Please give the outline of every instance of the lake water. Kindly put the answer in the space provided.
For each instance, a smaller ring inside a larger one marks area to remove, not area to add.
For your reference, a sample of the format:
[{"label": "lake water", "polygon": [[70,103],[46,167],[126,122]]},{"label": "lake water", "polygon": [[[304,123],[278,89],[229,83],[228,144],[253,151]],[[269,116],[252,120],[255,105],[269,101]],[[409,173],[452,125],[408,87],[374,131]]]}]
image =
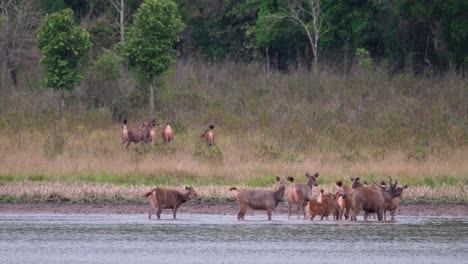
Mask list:
[{"label": "lake water", "polygon": [[137,215],[39,214],[0,214],[0,263],[185,263],[291,263],[295,262],[308,263],[454,263],[468,263],[468,218],[438,217],[397,217],[397,221],[392,223],[315,221],[311,223],[303,220],[288,220],[286,216],[275,214],[272,222],[264,221],[267,215],[246,215],[246,222],[238,222],[235,215],[197,215],[179,214],[177,221],[168,220],[169,214],[162,215],[166,220],[148,220],[146,214]]}]

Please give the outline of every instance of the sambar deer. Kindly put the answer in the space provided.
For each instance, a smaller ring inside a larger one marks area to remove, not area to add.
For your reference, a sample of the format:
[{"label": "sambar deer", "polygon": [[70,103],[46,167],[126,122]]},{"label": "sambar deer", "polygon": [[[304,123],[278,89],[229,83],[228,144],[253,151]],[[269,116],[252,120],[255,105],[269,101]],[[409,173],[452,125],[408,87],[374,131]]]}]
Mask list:
[{"label": "sambar deer", "polygon": [[313,197],[312,186],[318,186],[317,181],[318,176],[319,178],[319,174],[317,171],[313,176],[307,171],[305,175],[308,179],[307,184],[298,184],[294,183],[295,178],[291,177],[287,177],[287,180],[292,183],[288,190],[288,207],[289,205],[288,219],[290,219],[293,205],[297,205],[297,216],[299,219],[299,212],[301,209],[305,220],[306,216],[306,212],[305,207],[308,201],[312,201]]},{"label": "sambar deer", "polygon": [[234,192],[239,205],[238,220],[243,221],[245,216],[247,207],[248,207],[254,210],[266,210],[267,212],[269,222],[272,218],[272,212],[277,206],[283,197],[285,192],[285,180],[283,180],[279,177],[276,177],[276,179],[279,183],[277,190],[273,191],[269,190],[253,189],[244,189],[240,190],[235,187],[231,187],[229,190]]},{"label": "sambar deer", "polygon": [[163,209],[172,209],[173,217],[175,221],[177,211],[181,204],[193,199],[200,199],[200,197],[197,193],[192,186],[185,186],[185,192],[180,192],[176,190],[161,188],[155,188],[145,194],[144,196],[147,197],[150,204],[150,208],[149,210],[148,217],[150,220],[153,213],[157,206],[157,217],[159,220]]},{"label": "sambar deer", "polygon": [[173,130],[170,122],[167,122],[164,128],[163,129],[162,134],[163,142],[167,144],[172,142],[174,137],[174,132]]},{"label": "sambar deer", "polygon": [[125,118],[124,123],[124,125],[122,129],[122,140],[123,140],[122,144],[126,143],[126,147],[124,148],[128,148],[131,143],[138,143],[142,142],[147,143],[149,140],[149,131],[148,126],[144,123],[140,126],[137,128],[128,128],[127,125],[127,121]]},{"label": "sambar deer", "polygon": [[377,185],[381,190],[368,187],[362,187],[355,190],[351,198],[351,205],[353,210],[351,220],[357,221],[357,216],[361,210],[365,210],[364,220],[367,221],[369,215],[373,213],[377,213],[378,220],[382,221],[386,203],[391,202],[395,198],[401,196],[402,192],[397,186],[397,181],[392,185],[388,186],[379,184],[377,181],[373,180],[375,185]]},{"label": "sambar deer", "polygon": [[214,132],[213,130],[215,126],[214,125],[210,125],[208,129],[201,135],[201,138],[205,138],[206,143],[210,148],[214,143]]}]

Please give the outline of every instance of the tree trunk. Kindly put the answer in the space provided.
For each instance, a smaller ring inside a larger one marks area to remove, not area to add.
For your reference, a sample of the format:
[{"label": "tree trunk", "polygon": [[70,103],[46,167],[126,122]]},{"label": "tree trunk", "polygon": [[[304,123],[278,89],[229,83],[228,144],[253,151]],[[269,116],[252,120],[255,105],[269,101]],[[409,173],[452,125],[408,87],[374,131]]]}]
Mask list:
[{"label": "tree trunk", "polygon": [[155,112],[154,109],[155,108],[154,105],[154,82],[153,78],[150,82],[150,99],[149,97],[150,101],[150,116],[153,117]]},{"label": "tree trunk", "polygon": [[63,113],[65,105],[65,92],[64,90],[60,90],[60,96],[57,101],[57,110],[59,114],[60,118],[63,114]]},{"label": "tree trunk", "polygon": [[123,42],[124,42],[124,9],[125,5],[124,0],[121,0],[120,17],[120,41]]},{"label": "tree trunk", "polygon": [[270,62],[269,53],[269,49],[270,48],[266,47],[266,64],[267,76],[269,76],[270,70]]}]

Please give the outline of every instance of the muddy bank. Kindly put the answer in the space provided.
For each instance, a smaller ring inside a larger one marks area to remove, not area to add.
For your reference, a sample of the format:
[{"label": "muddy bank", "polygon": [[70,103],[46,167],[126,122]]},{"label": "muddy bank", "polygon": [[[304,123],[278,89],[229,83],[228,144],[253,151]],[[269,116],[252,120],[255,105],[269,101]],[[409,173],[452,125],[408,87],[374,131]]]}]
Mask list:
[{"label": "muddy bank", "polygon": [[[56,213],[65,214],[69,213],[78,214],[146,214],[148,211],[148,204],[140,202],[110,203],[98,202],[75,203],[69,202],[25,202],[23,203],[0,203],[0,213]],[[457,204],[453,203],[443,204],[419,203],[402,205],[398,209],[397,215],[414,216],[468,216],[468,204]],[[238,206],[236,202],[221,202],[191,201],[180,207],[178,213],[201,214],[226,214],[233,215],[237,214]],[[288,214],[288,207],[286,203],[280,203],[273,214]],[[258,211],[248,210],[248,214],[266,214],[262,211]],[[170,210],[166,210],[162,213],[170,213]]]}]

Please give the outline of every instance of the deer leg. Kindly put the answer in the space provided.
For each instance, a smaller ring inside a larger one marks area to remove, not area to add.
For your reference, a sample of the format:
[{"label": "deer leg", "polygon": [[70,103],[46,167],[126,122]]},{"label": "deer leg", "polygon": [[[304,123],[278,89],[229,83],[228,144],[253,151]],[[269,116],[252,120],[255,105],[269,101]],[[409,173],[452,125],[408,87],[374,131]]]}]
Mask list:
[{"label": "deer leg", "polygon": [[390,212],[391,216],[391,219],[393,222],[395,214],[396,213],[396,209],[395,209]]},{"label": "deer leg", "polygon": [[288,219],[290,219],[291,215],[292,207],[292,203],[287,204],[289,205]]},{"label": "deer leg", "polygon": [[268,216],[268,220],[271,221],[272,217],[272,209],[268,209],[267,212]]},{"label": "deer leg", "polygon": [[244,218],[246,211],[246,206],[240,206],[239,212],[238,215],[238,219],[240,220],[244,220]]},{"label": "deer leg", "polygon": [[160,219],[160,216],[163,210],[163,206],[158,206],[157,215],[158,219]]},{"label": "deer leg", "polygon": [[151,219],[152,213],[152,209],[154,208],[150,207],[148,215],[148,219]]},{"label": "deer leg", "polygon": [[176,220],[176,215],[178,208],[179,207],[175,206],[173,208],[173,219]]}]

